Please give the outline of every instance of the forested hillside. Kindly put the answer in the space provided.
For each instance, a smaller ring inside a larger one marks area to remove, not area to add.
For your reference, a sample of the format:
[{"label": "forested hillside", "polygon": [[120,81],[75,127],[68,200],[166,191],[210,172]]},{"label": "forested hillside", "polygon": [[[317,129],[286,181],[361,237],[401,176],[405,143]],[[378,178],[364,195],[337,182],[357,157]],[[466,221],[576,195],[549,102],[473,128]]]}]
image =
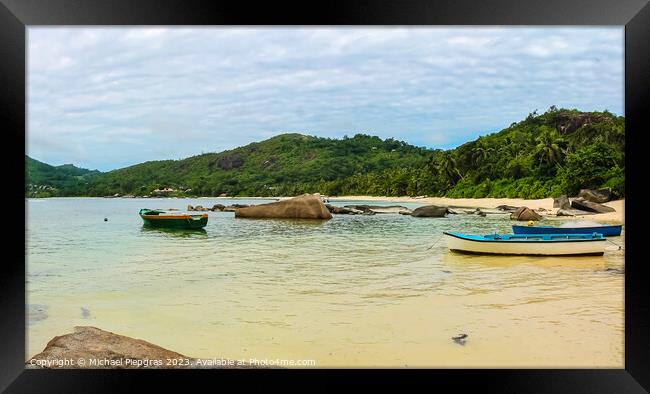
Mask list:
[{"label": "forested hillside", "polygon": [[616,197],[623,197],[625,192],[625,124],[624,119],[607,112],[580,112],[576,110],[560,110],[553,107],[543,115],[531,114],[525,119],[501,131],[465,144],[439,158],[431,170],[440,181],[438,191],[452,197],[508,197],[541,198],[563,194],[574,195],[582,188],[611,187]]},{"label": "forested hillside", "polygon": [[27,197],[40,197],[86,195],[90,182],[101,173],[95,170],[90,170],[76,167],[71,164],[67,164],[59,166],[52,166],[31,158],[25,155],[25,169],[26,173],[25,192]]},{"label": "forested hillside", "polygon": [[52,167],[39,162],[32,164],[28,158],[29,183],[42,185],[57,181],[57,195],[79,195],[100,196],[118,194],[149,195],[154,189],[168,187],[177,190],[176,195],[216,196],[224,193],[230,196],[285,196],[317,192],[328,195],[383,195],[387,196],[420,195],[474,198],[498,197],[542,198],[564,194],[575,195],[580,188],[611,187],[616,197],[624,197],[625,119],[608,112],[583,112],[552,107],[543,114],[532,113],[525,119],[499,132],[484,136],[447,151],[417,147],[401,141],[360,134],[350,138],[336,139],[322,138],[298,134],[284,134],[221,153],[210,153],[179,160],[152,161],[104,173],[91,172],[73,167]]},{"label": "forested hillside", "polygon": [[148,162],[106,173],[89,190],[90,195],[103,195],[113,193],[145,194],[157,187],[170,187],[183,190],[191,189],[191,195],[219,195],[223,193],[230,195],[291,195],[317,189],[328,194],[339,192],[337,185],[354,174],[382,172],[394,168],[415,168],[424,167],[431,151],[391,139],[383,140],[377,137],[358,135],[340,140],[314,137],[298,134],[283,134],[273,138],[227,151],[200,155],[177,161],[172,160]]}]

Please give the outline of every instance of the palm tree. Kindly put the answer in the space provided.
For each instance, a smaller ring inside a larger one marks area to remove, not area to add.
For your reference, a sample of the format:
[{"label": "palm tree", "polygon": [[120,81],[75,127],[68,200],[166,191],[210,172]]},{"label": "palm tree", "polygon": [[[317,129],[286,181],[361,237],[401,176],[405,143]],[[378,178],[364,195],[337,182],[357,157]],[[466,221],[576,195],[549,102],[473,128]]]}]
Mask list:
[{"label": "palm tree", "polygon": [[565,154],[563,147],[565,143],[564,138],[563,140],[555,129],[546,129],[536,139],[537,144],[535,148],[535,154],[541,164],[545,163],[549,165],[556,165],[561,168],[560,162],[561,162]]},{"label": "palm tree", "polygon": [[459,172],[456,161],[452,154],[446,151],[444,154],[440,156],[437,167],[439,172],[444,175],[453,182],[463,178],[462,174]]},{"label": "palm tree", "polygon": [[435,174],[435,173],[437,169],[437,159],[436,155],[432,154],[430,154],[427,159],[426,162],[426,164],[430,171]]},{"label": "palm tree", "polygon": [[480,164],[489,156],[490,152],[492,152],[495,150],[492,148],[487,146],[484,142],[479,139],[476,145],[472,150],[472,160],[474,164],[478,166]]}]

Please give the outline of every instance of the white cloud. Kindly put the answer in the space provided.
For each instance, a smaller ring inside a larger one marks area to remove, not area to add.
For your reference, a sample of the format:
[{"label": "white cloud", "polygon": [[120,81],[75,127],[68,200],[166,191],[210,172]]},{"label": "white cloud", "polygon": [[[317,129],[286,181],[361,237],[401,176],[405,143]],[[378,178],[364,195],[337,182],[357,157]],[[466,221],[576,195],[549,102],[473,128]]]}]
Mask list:
[{"label": "white cloud", "polygon": [[493,41],[487,37],[480,37],[458,36],[454,36],[447,39],[446,42],[450,44],[455,45],[474,47],[480,47],[488,44]]},{"label": "white cloud", "polygon": [[545,57],[549,56],[552,52],[551,48],[546,47],[541,45],[533,44],[524,48],[525,52],[534,56]]},{"label": "white cloud", "polygon": [[123,37],[124,40],[134,40],[138,41],[140,40],[155,39],[160,37],[166,34],[169,29],[165,28],[141,28],[137,29],[130,29]]},{"label": "white cloud", "polygon": [[366,132],[428,146],[454,146],[483,133],[505,127],[536,109],[542,111],[552,105],[623,113],[623,28],[269,28],[62,28],[30,27],[28,33],[28,152],[35,157],[53,164],[71,163],[104,170],[152,159],[178,158],[209,151],[228,149],[287,131],[302,131],[330,137]]}]

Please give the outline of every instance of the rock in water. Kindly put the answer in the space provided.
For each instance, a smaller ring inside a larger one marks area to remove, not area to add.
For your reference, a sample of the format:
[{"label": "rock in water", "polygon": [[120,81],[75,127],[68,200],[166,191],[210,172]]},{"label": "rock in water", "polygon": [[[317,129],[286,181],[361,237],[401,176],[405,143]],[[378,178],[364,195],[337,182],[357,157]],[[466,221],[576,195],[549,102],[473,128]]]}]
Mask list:
[{"label": "rock in water", "polygon": [[578,195],[578,197],[590,202],[599,203],[604,203],[610,201],[611,197],[611,188],[604,188],[595,190],[589,189],[581,189]]},{"label": "rock in water", "polygon": [[615,209],[598,203],[588,201],[582,198],[576,198],[571,203],[571,207],[579,210],[595,212],[600,213],[615,212]]},{"label": "rock in water", "polygon": [[531,209],[527,207],[520,207],[512,213],[510,217],[514,220],[527,221],[533,220],[534,221],[538,221],[543,217],[538,214]]},{"label": "rock in water", "polygon": [[466,334],[462,333],[458,335],[453,337],[452,336],[452,340],[457,343],[463,345],[466,343],[466,338],[469,336]]},{"label": "rock in water", "polygon": [[[206,361],[188,357],[142,340],[128,337],[88,326],[76,326],[73,333],[57,336],[50,340],[43,351],[26,362],[26,368],[100,369],[113,368],[125,369],[142,368],[169,369],[211,368],[250,368],[255,366],[250,364],[242,365],[237,363],[233,360],[224,360],[220,365],[210,364]],[[62,360],[73,360],[66,365],[63,365]],[[83,360],[81,366],[78,360]],[[168,360],[176,361],[171,364]]]},{"label": "rock in water", "polygon": [[445,206],[427,205],[428,206],[423,206],[417,208],[411,212],[411,216],[416,217],[444,217],[448,212],[448,208]]},{"label": "rock in water", "polygon": [[284,218],[307,219],[331,219],[332,215],[321,199],[319,194],[311,195],[307,194],[282,201],[272,203],[257,205],[235,209],[235,217],[246,218]]},{"label": "rock in water", "polygon": [[570,202],[567,196],[566,195],[562,195],[562,196],[555,198],[554,199],[553,206],[554,208],[558,208],[564,210],[570,209]]},{"label": "rock in water", "polygon": [[334,206],[328,203],[324,204],[329,211],[330,213],[337,214],[345,214],[354,215],[363,213],[363,211],[351,208]]},{"label": "rock in water", "polygon": [[398,213],[409,210],[408,208],[403,206],[397,205],[386,206],[364,205],[347,205],[342,208],[345,208],[360,211],[364,213],[379,213],[381,214]]}]

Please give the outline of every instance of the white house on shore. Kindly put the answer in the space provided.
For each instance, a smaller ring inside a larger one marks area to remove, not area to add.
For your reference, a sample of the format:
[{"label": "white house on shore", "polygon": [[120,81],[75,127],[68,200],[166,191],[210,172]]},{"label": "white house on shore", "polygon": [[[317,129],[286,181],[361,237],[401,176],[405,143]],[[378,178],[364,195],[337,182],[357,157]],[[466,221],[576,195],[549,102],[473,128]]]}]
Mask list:
[{"label": "white house on shore", "polygon": [[165,188],[163,189],[156,189],[151,192],[155,195],[167,195],[171,193],[176,191],[175,189],[171,188]]}]

